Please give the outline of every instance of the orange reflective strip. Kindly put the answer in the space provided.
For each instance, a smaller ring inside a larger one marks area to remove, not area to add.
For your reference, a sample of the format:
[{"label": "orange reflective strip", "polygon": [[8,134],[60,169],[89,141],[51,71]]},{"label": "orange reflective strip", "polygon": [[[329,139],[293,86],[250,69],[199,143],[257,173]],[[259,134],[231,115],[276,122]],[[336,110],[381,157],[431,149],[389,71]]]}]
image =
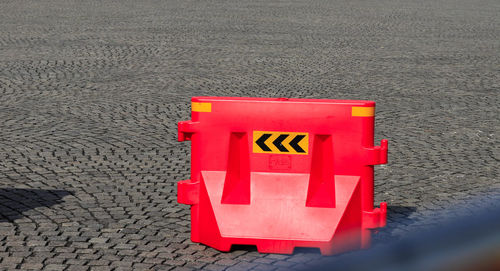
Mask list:
[{"label": "orange reflective strip", "polygon": [[375,108],[373,107],[361,107],[353,106],[352,109],[352,116],[359,117],[373,117],[375,113]]},{"label": "orange reflective strip", "polygon": [[211,112],[212,110],[212,104],[207,102],[192,102],[191,107],[193,112]]}]

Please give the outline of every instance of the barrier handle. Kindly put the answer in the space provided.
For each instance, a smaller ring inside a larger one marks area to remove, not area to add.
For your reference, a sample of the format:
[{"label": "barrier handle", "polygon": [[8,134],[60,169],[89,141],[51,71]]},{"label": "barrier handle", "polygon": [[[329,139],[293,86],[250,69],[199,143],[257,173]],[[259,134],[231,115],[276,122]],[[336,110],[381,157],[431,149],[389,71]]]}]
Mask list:
[{"label": "barrier handle", "polygon": [[382,139],[381,142],[381,146],[367,147],[364,148],[365,152],[364,156],[365,158],[365,164],[367,165],[371,165],[386,164],[388,159],[387,157],[388,145],[388,140],[386,139]]},{"label": "barrier handle", "polygon": [[386,164],[388,161],[387,153],[388,151],[388,141],[387,139],[383,139],[381,140],[380,153],[380,164]]},{"label": "barrier handle", "polygon": [[191,140],[191,135],[199,131],[198,127],[199,123],[200,122],[194,122],[190,120],[187,121],[182,121],[178,122],[178,141],[180,142],[188,140]]},{"label": "barrier handle", "polygon": [[199,182],[193,182],[190,180],[182,180],[177,183],[177,188],[178,192],[177,199],[178,203],[190,205],[193,205],[198,204],[199,200],[199,191],[200,187]]},{"label": "barrier handle", "polygon": [[387,202],[383,202],[380,204],[380,208],[376,208],[369,212],[367,211],[363,211],[363,228],[370,229],[374,229],[384,227],[386,226],[387,214]]}]

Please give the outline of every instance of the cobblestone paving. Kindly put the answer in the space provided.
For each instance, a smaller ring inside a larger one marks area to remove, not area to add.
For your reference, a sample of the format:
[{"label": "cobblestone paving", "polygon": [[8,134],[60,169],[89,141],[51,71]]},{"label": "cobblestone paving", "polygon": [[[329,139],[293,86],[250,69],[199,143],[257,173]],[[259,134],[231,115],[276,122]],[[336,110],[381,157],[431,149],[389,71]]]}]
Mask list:
[{"label": "cobblestone paving", "polygon": [[302,1],[33,1],[0,1],[0,269],[89,270],[185,270],[202,268],[207,270],[286,269],[303,267],[319,258],[318,254],[301,251],[292,256],[260,254],[251,249],[239,248],[227,254],[189,242],[189,207],[176,204],[176,182],[189,176],[189,144],[176,142],[176,121],[189,119],[189,98],[196,95],[368,99],[377,101],[376,139],[390,138],[390,164],[376,167],[376,202],[389,202],[389,225],[375,240],[398,238],[421,224],[421,217],[434,211],[460,206],[469,198],[499,196],[500,124],[500,2],[495,0],[475,1],[456,0]]}]

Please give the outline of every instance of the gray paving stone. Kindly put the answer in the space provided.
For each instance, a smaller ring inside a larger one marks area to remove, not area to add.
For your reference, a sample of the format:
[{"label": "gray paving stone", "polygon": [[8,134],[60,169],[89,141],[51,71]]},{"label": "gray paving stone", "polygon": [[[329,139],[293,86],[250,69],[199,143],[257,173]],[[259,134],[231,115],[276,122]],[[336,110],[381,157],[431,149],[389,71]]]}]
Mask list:
[{"label": "gray paving stone", "polygon": [[41,270],[44,266],[41,262],[39,263],[25,263],[21,265],[21,270]]},{"label": "gray paving stone", "polygon": [[49,265],[45,265],[43,269],[44,270],[56,271],[60,271],[64,270],[67,266],[62,264],[47,264]]}]

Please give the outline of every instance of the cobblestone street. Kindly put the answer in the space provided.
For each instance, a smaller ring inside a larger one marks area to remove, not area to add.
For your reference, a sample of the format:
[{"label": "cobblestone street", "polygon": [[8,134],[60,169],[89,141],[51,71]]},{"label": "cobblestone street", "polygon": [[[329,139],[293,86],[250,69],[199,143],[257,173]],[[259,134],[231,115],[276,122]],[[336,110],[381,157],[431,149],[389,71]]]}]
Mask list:
[{"label": "cobblestone street", "polygon": [[195,96],[244,96],[373,100],[377,102],[375,142],[389,138],[389,163],[375,168],[375,202],[388,201],[388,226],[375,237],[375,244],[396,239],[418,228],[438,222],[427,219],[430,214],[458,208],[471,213],[477,207],[463,204],[471,199],[500,197],[500,2],[496,0],[467,1],[463,0],[297,1],[200,1],[190,0],[168,1],[20,1],[0,0],[0,270],[21,270],[285,270],[304,268],[322,257],[306,249],[291,255],[261,254],[245,247],[224,253],[190,241],[189,206],[176,204],[176,181],[189,178],[190,142],[177,142],[177,122],[190,119],[190,97]]}]

